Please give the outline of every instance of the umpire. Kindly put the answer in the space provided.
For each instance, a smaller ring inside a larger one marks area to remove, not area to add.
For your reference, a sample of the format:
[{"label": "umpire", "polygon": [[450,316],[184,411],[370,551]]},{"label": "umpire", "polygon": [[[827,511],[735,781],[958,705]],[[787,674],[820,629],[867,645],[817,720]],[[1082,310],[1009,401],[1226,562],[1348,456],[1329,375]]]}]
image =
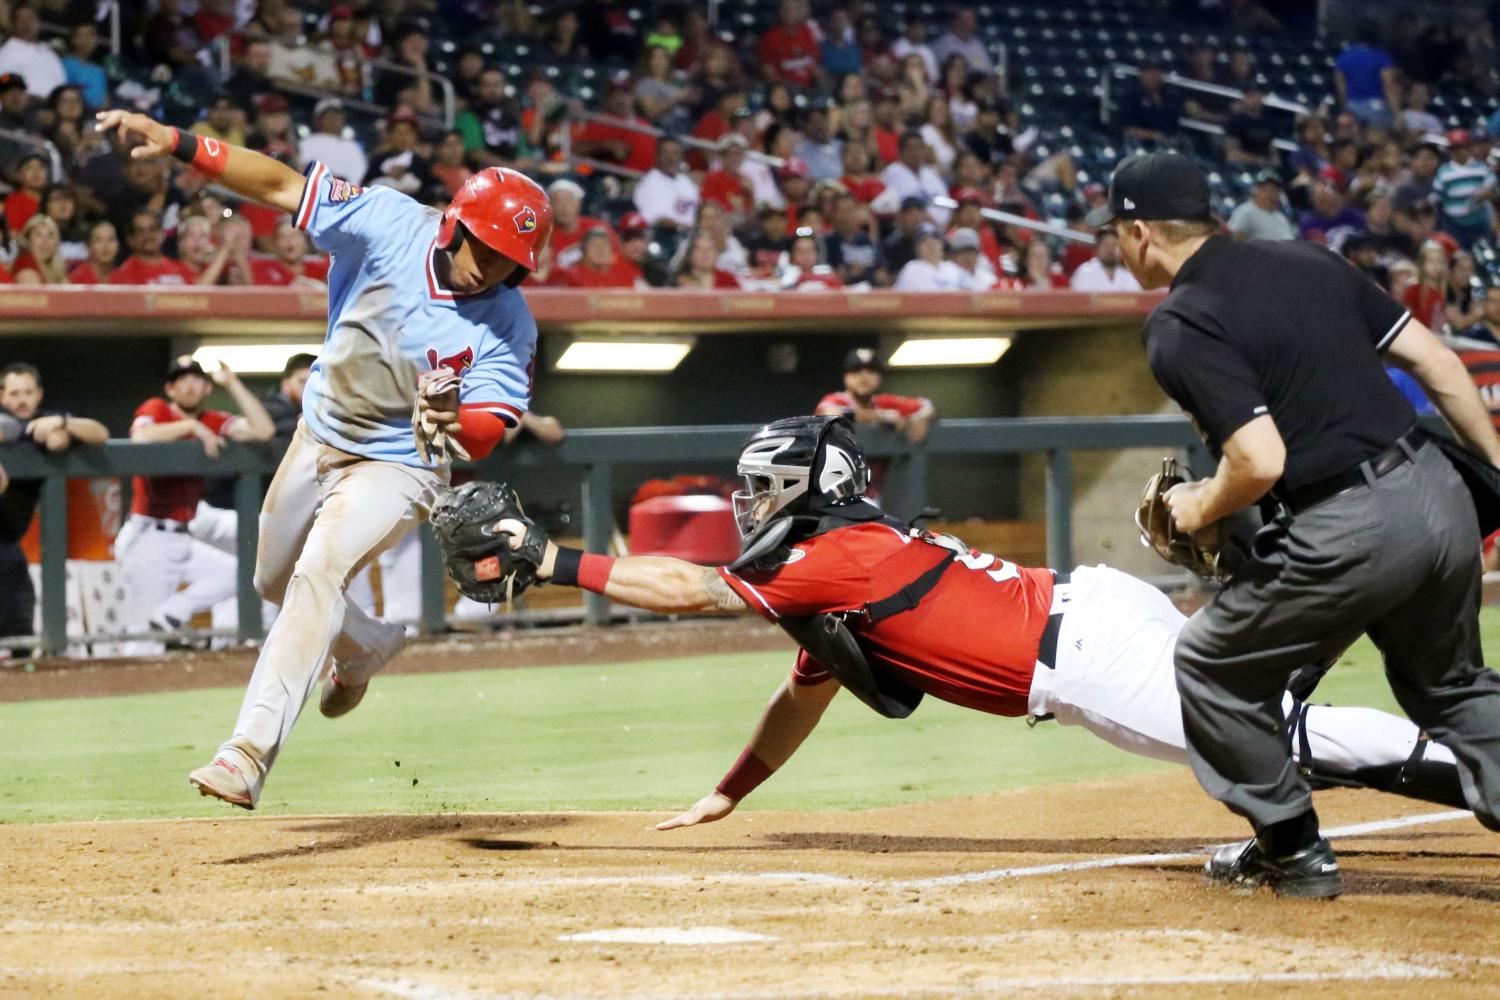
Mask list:
[{"label": "umpire", "polygon": [[[1478,623],[1481,583],[1479,520],[1474,501],[1492,512],[1494,495],[1471,494],[1466,477],[1500,476],[1475,455],[1500,463],[1500,440],[1462,363],[1429,330],[1343,259],[1312,242],[1232,241],[1211,217],[1207,178],[1193,161],[1175,153],[1150,153],[1125,159],[1112,176],[1108,203],[1089,215],[1088,227],[1114,226],[1127,266],[1145,288],[1171,287],[1145,324],[1148,361],[1160,385],[1194,420],[1219,464],[1212,478],[1180,485],[1166,497],[1177,528],[1195,532],[1258,502],[1264,521],[1248,560],[1183,630],[1174,654],[1189,755],[1202,787],[1254,825],[1255,839],[1219,850],[1207,867],[1215,880],[1269,884],[1283,895],[1329,897],[1341,891],[1337,859],[1319,829],[1307,785],[1291,760],[1280,700],[1294,670],[1334,658],[1363,632],[1380,649],[1395,696],[1410,717],[1457,755],[1465,796],[1483,824],[1500,831],[1500,677],[1483,665]],[[1470,453],[1417,430],[1414,410],[1383,369],[1389,363],[1415,376]]]}]

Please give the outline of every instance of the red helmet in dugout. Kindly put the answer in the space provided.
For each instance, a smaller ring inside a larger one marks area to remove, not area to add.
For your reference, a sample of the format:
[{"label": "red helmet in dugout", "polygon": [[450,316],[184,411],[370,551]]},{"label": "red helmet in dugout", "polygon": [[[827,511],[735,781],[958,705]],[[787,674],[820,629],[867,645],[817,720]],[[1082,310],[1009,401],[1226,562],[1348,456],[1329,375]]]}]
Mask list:
[{"label": "red helmet in dugout", "polygon": [[442,218],[438,234],[438,245],[450,249],[457,242],[457,226],[460,222],[470,234],[491,249],[517,263],[522,271],[506,283],[513,286],[536,268],[539,255],[550,236],[552,225],[552,209],[544,190],[527,176],[509,168],[491,167],[471,176],[452,199]]}]

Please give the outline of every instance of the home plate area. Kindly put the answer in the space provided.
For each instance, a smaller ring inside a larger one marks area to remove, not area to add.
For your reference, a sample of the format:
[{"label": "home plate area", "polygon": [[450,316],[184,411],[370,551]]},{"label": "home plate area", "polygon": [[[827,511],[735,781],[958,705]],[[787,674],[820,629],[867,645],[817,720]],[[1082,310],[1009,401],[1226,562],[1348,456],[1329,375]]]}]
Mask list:
[{"label": "home plate area", "polygon": [[1366,792],[1329,792],[1318,797],[1325,826],[1338,833],[1348,892],[1334,902],[1289,901],[1205,885],[1200,872],[1204,848],[1239,835],[1239,823],[1203,797],[1186,771],[1167,772],[864,812],[740,812],[715,825],[668,833],[650,829],[665,814],[627,813],[298,817],[0,826],[0,994],[7,996],[361,996],[441,1000],[503,997],[772,998],[1037,995],[1299,996],[1430,997],[1500,996],[1500,856],[1493,836],[1468,817]]}]

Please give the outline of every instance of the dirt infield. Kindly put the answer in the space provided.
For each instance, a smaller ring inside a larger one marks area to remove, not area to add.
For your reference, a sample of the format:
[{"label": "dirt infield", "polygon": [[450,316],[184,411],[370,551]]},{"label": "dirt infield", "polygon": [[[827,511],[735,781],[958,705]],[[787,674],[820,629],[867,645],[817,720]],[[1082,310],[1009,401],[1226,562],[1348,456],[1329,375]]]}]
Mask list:
[{"label": "dirt infield", "polygon": [[[1500,997],[1500,842],[1469,818],[1396,826],[1340,839],[1349,891],[1335,903],[1287,902],[1262,893],[1242,897],[1202,884],[1196,851],[1238,834],[1239,826],[1178,770],[1115,783],[1093,783],[860,813],[741,813],[716,826],[658,835],[645,814],[267,818],[225,814],[224,820],[0,826],[0,992],[7,996],[361,996],[447,1000],[478,997],[803,997],[1037,995],[1307,996]],[[1374,793],[1333,792],[1319,797],[1326,828],[1438,812]]]}]

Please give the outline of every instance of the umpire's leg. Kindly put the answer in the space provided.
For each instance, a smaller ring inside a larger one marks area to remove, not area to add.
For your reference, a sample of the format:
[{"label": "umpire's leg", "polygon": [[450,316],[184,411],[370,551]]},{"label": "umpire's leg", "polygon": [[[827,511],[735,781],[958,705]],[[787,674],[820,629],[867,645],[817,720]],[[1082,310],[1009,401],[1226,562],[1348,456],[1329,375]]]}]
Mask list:
[{"label": "umpire's leg", "polygon": [[1419,527],[1409,551],[1392,550],[1382,554],[1390,574],[1427,572],[1414,594],[1373,621],[1369,635],[1381,651],[1394,694],[1408,715],[1456,755],[1468,804],[1487,828],[1500,830],[1500,675],[1484,666],[1478,619],[1481,596],[1480,541],[1472,501],[1456,472],[1436,448],[1429,446],[1420,451],[1416,471],[1401,493],[1386,495],[1392,518]]}]

